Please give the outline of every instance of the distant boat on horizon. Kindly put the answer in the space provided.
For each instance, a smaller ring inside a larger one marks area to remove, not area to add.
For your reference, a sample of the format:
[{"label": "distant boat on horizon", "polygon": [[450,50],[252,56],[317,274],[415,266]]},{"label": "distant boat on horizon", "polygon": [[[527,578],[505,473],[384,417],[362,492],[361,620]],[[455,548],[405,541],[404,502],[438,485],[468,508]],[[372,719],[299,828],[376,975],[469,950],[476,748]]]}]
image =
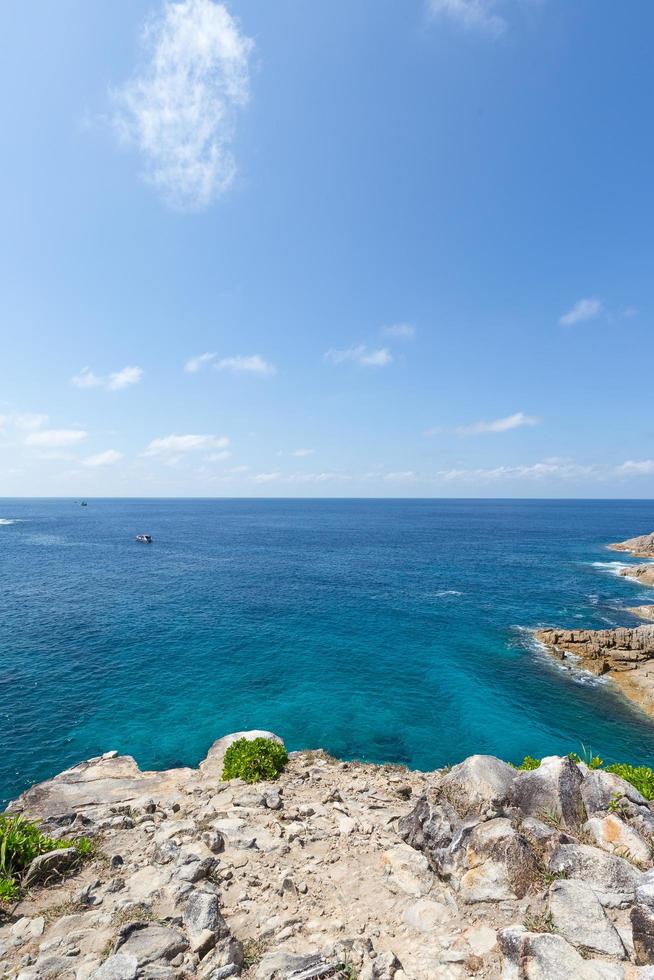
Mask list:
[{"label": "distant boat on horizon", "polygon": [[137,534],[135,540],[140,543],[144,543],[151,544],[153,539],[151,535],[147,534]]},{"label": "distant boat on horizon", "polygon": [[82,501],[80,505],[80,506],[84,507],[88,506],[87,502],[86,501]]}]

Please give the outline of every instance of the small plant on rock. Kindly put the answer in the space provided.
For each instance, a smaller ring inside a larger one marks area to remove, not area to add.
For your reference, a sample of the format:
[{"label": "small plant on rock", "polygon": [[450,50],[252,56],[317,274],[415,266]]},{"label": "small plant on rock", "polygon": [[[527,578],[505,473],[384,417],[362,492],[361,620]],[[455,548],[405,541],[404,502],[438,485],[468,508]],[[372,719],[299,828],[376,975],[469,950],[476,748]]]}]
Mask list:
[{"label": "small plant on rock", "polygon": [[525,914],[524,925],[528,932],[545,933],[554,933],[555,929],[551,913],[540,912],[540,913],[529,911]]},{"label": "small plant on rock", "polygon": [[606,771],[610,772],[620,777],[633,785],[646,799],[650,800],[654,799],[654,772],[651,768],[644,766],[633,766],[626,763],[615,763],[606,767]]},{"label": "small plant on rock", "polygon": [[7,902],[17,898],[19,894],[19,880],[34,858],[51,851],[75,846],[83,857],[89,856],[94,848],[89,838],[80,838],[75,841],[64,839],[54,839],[42,834],[38,826],[22,817],[3,814],[0,818],[0,900]]},{"label": "small plant on rock", "polygon": [[529,755],[526,755],[520,765],[517,768],[522,771],[529,771],[537,769],[540,767],[541,761]]},{"label": "small plant on rock", "polygon": [[253,740],[240,739],[229,746],[225,753],[222,779],[227,780],[239,778],[248,783],[254,783],[262,781],[271,781],[277,779],[285,767],[288,761],[288,754],[284,746],[267,738],[260,737]]}]

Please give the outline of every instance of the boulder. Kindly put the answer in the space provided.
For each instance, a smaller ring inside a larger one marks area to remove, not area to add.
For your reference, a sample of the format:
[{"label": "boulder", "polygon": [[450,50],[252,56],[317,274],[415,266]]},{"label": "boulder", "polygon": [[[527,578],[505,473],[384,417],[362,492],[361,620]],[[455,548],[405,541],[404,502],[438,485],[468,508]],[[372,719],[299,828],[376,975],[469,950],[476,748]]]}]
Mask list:
[{"label": "boulder", "polygon": [[91,974],[89,980],[135,980],[137,974],[138,962],[135,955],[119,953],[108,957],[100,967]]},{"label": "boulder", "polygon": [[546,815],[560,819],[568,826],[575,826],[587,819],[581,793],[583,777],[577,765],[567,757],[550,756],[543,759],[537,769],[518,773],[510,786],[509,801],[520,809],[523,814],[534,817]]},{"label": "boulder", "polygon": [[23,885],[27,886],[39,882],[43,882],[66,873],[73,869],[80,861],[79,851],[74,847],[67,847],[42,854],[33,859],[23,879]]},{"label": "boulder", "polygon": [[583,778],[581,789],[581,795],[587,814],[591,816],[600,812],[606,812],[613,799],[624,798],[638,805],[647,805],[647,801],[633,785],[615,774],[600,770],[591,770],[582,764],[578,768],[583,772]]},{"label": "boulder", "polygon": [[448,868],[451,884],[459,890],[461,898],[466,902],[496,901],[523,897],[537,878],[539,872],[538,859],[531,841],[517,830],[507,818],[495,818],[474,827],[468,837],[459,844],[455,841],[450,851],[451,862]]},{"label": "boulder", "polygon": [[654,964],[654,910],[647,905],[635,905],[631,910],[631,921],[634,949],[634,958],[637,965],[647,965]]},{"label": "boulder", "polygon": [[596,816],[587,821],[584,828],[594,839],[601,848],[612,853],[616,853],[632,862],[649,863],[651,859],[650,847],[636,831],[626,823],[615,813],[609,813],[602,817]]},{"label": "boulder", "polygon": [[280,737],[271,732],[263,730],[250,730],[230,734],[223,737],[212,744],[205,758],[199,765],[199,769],[203,776],[222,780],[223,767],[225,754],[230,745],[241,739],[252,741],[258,738],[267,738],[281,745],[285,744]]},{"label": "boulder", "polygon": [[206,931],[212,933],[215,938],[227,936],[228,929],[219,907],[218,895],[197,890],[193,890],[186,901],[183,916],[184,925],[189,935],[198,935]]},{"label": "boulder", "polygon": [[472,812],[480,812],[483,807],[500,805],[507,797],[516,775],[516,770],[504,762],[492,756],[473,755],[454,767],[446,774],[441,783],[440,792],[452,805],[458,813],[462,815]]},{"label": "boulder", "polygon": [[451,805],[445,801],[435,804],[428,801],[426,797],[421,797],[409,814],[398,821],[398,834],[410,846],[424,853],[431,867],[438,871],[440,867],[442,855],[451,843],[462,822]]},{"label": "boulder", "polygon": [[133,922],[127,924],[120,929],[113,952],[134,956],[140,968],[160,960],[171,960],[188,948],[188,942],[182,932],[175,928],[157,923],[151,922]]},{"label": "boulder", "polygon": [[570,879],[554,881],[550,886],[548,900],[549,911],[556,932],[573,945],[585,947],[598,953],[624,958],[625,952],[622,941],[590,885],[580,880]]},{"label": "boulder", "polygon": [[654,910],[654,870],[649,870],[643,874],[636,888],[635,895],[635,899],[638,904],[644,905]]},{"label": "boulder", "polygon": [[624,859],[591,846],[575,843],[565,843],[559,845],[550,858],[549,868],[553,873],[564,872],[570,877],[579,879],[589,884],[604,907],[625,907],[634,901],[635,890],[644,875]]}]

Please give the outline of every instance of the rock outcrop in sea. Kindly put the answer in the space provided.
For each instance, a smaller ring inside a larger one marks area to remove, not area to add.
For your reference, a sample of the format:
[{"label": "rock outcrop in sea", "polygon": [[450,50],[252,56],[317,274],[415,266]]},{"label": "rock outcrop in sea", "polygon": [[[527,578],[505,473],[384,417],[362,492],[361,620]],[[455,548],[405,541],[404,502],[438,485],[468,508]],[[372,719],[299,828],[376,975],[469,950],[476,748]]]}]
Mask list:
[{"label": "rock outcrop in sea", "polygon": [[628,566],[620,571],[620,575],[634,579],[643,585],[650,586],[654,586],[654,564],[646,564],[640,565]]},{"label": "rock outcrop in sea", "polygon": [[[546,757],[535,771],[519,771],[491,756],[474,756],[448,770],[420,774],[399,767],[337,761],[321,752],[296,752],[277,781],[254,784],[221,780],[223,754],[232,737],[216,742],[199,768],[141,773],[133,759],[113,753],[87,761],[27,791],[8,808],[37,820],[50,835],[71,839],[82,833],[96,841],[95,855],[82,864],[70,857],[35,881],[0,929],[0,958],[6,978],[74,980],[217,980],[238,975],[255,980],[309,980],[332,977],[342,980],[454,980],[467,977],[544,980],[630,980],[652,978],[654,960],[654,870],[652,866],[653,808],[628,781],[563,757]],[[239,733],[249,738],[267,733]]]},{"label": "rock outcrop in sea", "polygon": [[654,532],[642,535],[624,541],[611,544],[608,546],[611,550],[631,553],[637,557],[647,557],[654,558]]}]

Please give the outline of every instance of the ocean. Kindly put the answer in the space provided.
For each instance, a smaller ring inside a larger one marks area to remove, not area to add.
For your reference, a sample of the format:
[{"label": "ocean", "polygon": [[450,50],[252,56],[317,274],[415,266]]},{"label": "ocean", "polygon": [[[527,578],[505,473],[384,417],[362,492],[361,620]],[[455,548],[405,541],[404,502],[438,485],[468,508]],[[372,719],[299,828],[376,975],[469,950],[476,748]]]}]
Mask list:
[{"label": "ocean", "polygon": [[[511,500],[323,500],[89,499],[87,508],[67,499],[4,499],[0,501],[0,559],[3,579],[0,621],[0,804],[78,761],[111,749],[133,755],[144,770],[198,764],[215,738],[237,729],[268,728],[282,736],[290,749],[322,747],[339,757],[398,763],[427,770],[484,752],[517,762],[524,756],[579,750],[582,743],[608,760],[653,763],[654,724],[607,682],[563,669],[533,644],[530,628],[545,625],[598,628],[637,623],[624,607],[654,601],[654,593],[615,574],[629,558],[606,550],[606,543],[654,529],[653,501]],[[133,538],[139,531],[153,535],[153,545],[140,545]]]}]

